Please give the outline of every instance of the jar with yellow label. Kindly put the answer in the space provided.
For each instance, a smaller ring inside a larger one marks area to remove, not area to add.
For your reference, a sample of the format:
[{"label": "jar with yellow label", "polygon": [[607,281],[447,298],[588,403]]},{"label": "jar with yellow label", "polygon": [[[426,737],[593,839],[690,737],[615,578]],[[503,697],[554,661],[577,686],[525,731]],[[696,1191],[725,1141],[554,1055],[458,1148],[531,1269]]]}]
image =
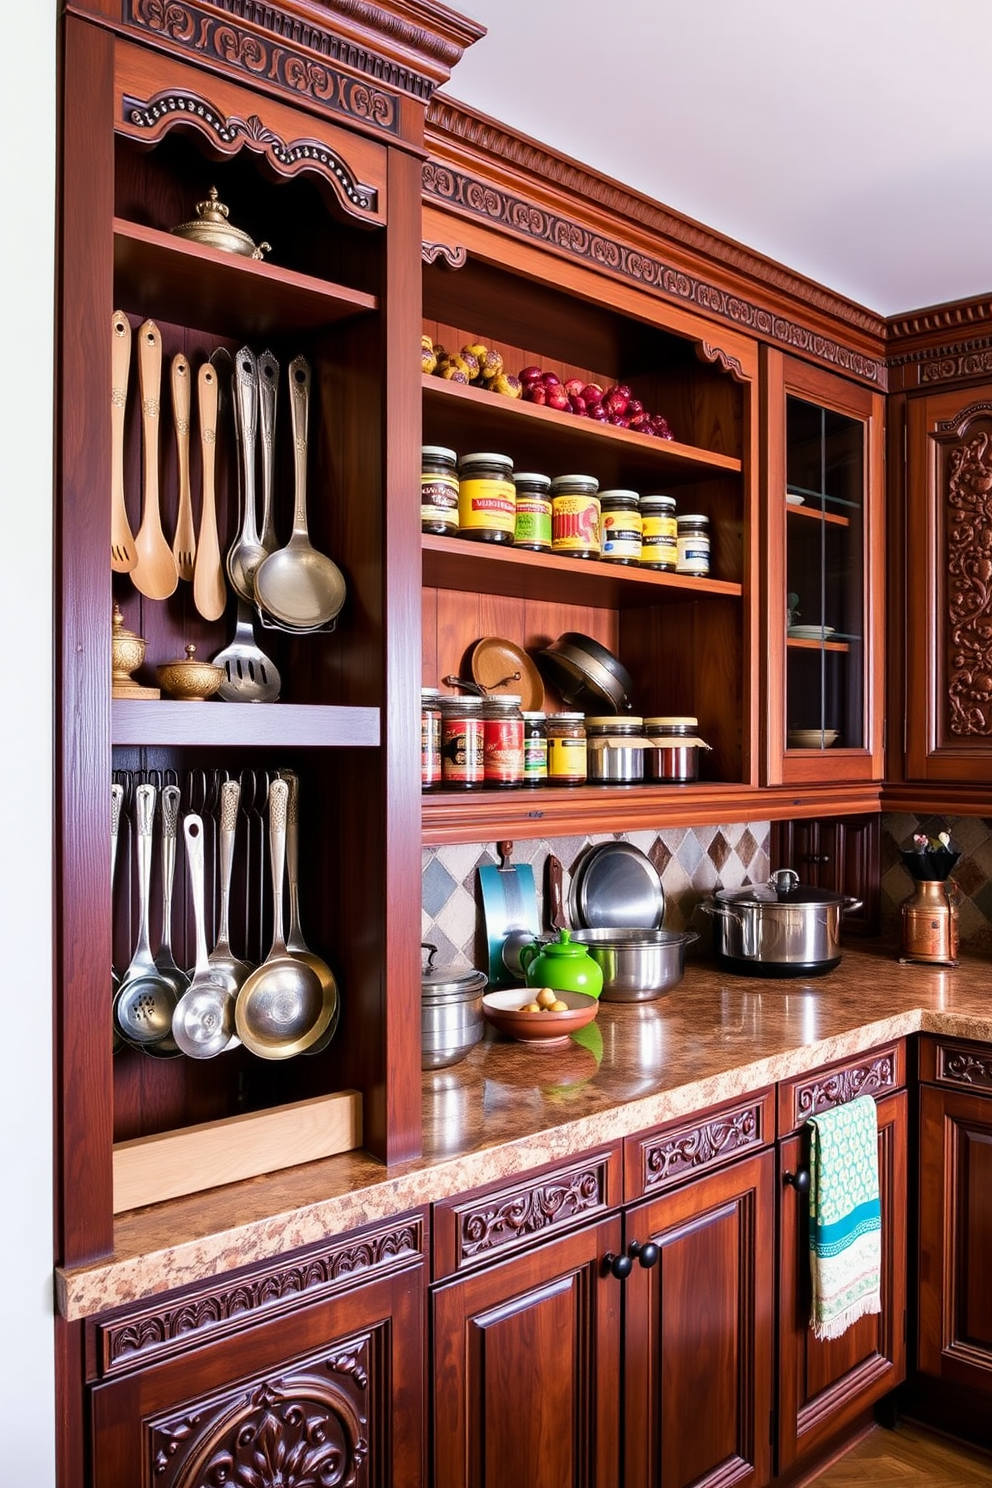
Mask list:
[{"label": "jar with yellow label", "polygon": [[678,564],[678,530],[675,498],[664,494],[642,494],[640,501],[642,529],[641,564],[643,568],[664,572],[675,572]]},{"label": "jar with yellow label", "polygon": [[422,531],[427,534],[450,536],[457,536],[459,521],[458,515],[459,485],[457,473],[457,458],[454,450],[438,446],[422,446],[421,505]]},{"label": "jar with yellow label", "polygon": [[601,551],[600,506],[598,496],[598,481],[592,476],[571,474],[556,477],[551,483],[552,513],[552,549],[554,553],[581,559],[599,559]]},{"label": "jar with yellow label", "polygon": [[581,785],[587,781],[587,748],[584,715],[579,712],[561,712],[548,716],[545,727],[548,748],[547,763],[547,784],[558,785]]},{"label": "jar with yellow label", "polygon": [[640,562],[642,541],[642,520],[639,508],[639,498],[636,490],[617,490],[600,491],[601,519],[602,558],[606,562],[634,566]]},{"label": "jar with yellow label", "polygon": [[509,456],[490,452],[475,452],[461,457],[459,463],[458,536],[470,540],[508,544],[513,542],[516,516],[516,493],[513,481],[513,462]]}]

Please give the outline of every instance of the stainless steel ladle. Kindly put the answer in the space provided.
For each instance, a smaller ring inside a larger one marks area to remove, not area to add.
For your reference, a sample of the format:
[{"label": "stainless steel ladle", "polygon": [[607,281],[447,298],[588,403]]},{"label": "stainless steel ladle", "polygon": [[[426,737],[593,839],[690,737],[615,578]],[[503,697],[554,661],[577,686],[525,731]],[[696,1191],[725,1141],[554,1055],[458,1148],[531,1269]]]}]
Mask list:
[{"label": "stainless steel ladle", "polygon": [[150,1045],[168,1037],[178,994],[172,981],[159,971],[151,952],[149,933],[149,907],[153,826],[157,793],[154,785],[142,784],[135,789],[135,809],[137,836],[139,921],[135,950],[114,1001],[114,1022],[123,1039],[137,1048]]}]

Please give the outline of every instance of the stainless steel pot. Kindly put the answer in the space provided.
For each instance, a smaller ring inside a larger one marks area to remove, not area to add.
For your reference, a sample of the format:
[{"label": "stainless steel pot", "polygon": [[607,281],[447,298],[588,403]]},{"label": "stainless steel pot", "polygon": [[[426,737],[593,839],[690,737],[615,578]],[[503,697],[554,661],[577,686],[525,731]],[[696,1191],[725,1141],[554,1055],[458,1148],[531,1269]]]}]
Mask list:
[{"label": "stainless steel pot", "polygon": [[572,940],[584,944],[590,957],[601,967],[603,977],[602,1001],[641,1002],[658,998],[674,988],[683,977],[685,947],[699,938],[695,931],[676,932],[660,929],[599,928],[573,931]]},{"label": "stainless steel pot", "polygon": [[455,1064],[466,1056],[483,1035],[485,1027],[482,1005],[483,994],[487,983],[486,974],[473,968],[433,967],[436,946],[424,944],[423,949],[428,950],[428,964],[422,975],[422,1069],[435,1069]]},{"label": "stainless steel pot", "polygon": [[833,892],[800,885],[798,875],[792,870],[778,870],[766,884],[735,891],[721,890],[700,907],[715,919],[717,953],[728,970],[759,976],[815,976],[835,968],[841,957],[840,922],[843,911],[860,907],[862,901]]}]

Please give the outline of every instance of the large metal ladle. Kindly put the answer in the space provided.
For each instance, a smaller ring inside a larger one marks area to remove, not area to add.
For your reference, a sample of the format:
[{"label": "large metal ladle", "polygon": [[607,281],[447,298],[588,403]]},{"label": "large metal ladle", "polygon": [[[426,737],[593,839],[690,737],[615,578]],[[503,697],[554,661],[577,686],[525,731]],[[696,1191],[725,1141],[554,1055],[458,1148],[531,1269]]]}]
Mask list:
[{"label": "large metal ladle", "polygon": [[176,1006],[172,1021],[173,1035],[182,1052],[193,1058],[204,1059],[215,1057],[230,1046],[234,1028],[231,978],[224,971],[210,967],[204,925],[204,828],[202,818],[196,813],[188,813],[183,822],[187,861],[192,893],[196,948],[196,959],[193,975],[188,988]]},{"label": "large metal ladle", "polygon": [[339,1024],[341,1011],[339,990],[333,972],[325,960],[309,949],[301,929],[299,906],[298,856],[299,780],[294,770],[280,770],[279,774],[289,785],[287,816],[287,841],[286,846],[290,915],[290,922],[286,940],[287,947],[295,956],[313,969],[320,979],[324,999],[331,1004],[331,1017],[323,1033],[305,1052],[310,1055],[322,1052],[332,1040]]},{"label": "large metal ladle", "polygon": [[149,907],[153,826],[157,793],[154,785],[142,784],[135,789],[135,812],[137,828],[139,923],[135,949],[114,1001],[114,1022],[123,1040],[138,1047],[148,1046],[168,1037],[177,1000],[175,984],[159,971],[152,956],[149,934]]},{"label": "large metal ladle", "polygon": [[331,1019],[332,1009],[315,970],[287,950],[283,927],[283,893],[285,872],[286,828],[289,787],[285,779],[274,779],[269,788],[269,836],[273,899],[273,932],[271,948],[266,960],[247,978],[238,995],[235,1007],[237,1032],[248,1050],[265,1059],[281,1060],[303,1052],[320,1038]]}]

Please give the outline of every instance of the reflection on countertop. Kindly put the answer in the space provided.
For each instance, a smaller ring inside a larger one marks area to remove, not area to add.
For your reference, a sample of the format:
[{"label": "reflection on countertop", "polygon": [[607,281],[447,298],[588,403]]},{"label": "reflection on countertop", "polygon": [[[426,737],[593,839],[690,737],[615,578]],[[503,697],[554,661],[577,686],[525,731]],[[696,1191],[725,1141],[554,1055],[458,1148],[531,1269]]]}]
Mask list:
[{"label": "reflection on countertop", "polygon": [[846,952],[838,968],[824,977],[796,980],[747,978],[689,960],[683,982],[666,998],[639,1004],[602,1003],[597,1021],[565,1047],[543,1050],[506,1041],[489,1031],[461,1064],[423,1074],[423,1157],[387,1168],[363,1153],[349,1153],[118,1216],[113,1259],[58,1275],[59,1310],[69,1318],[83,1317],[262,1261],[514,1174],[567,1158],[920,1030],[992,1043],[992,962],[971,958],[952,970],[900,964],[890,946]]}]

